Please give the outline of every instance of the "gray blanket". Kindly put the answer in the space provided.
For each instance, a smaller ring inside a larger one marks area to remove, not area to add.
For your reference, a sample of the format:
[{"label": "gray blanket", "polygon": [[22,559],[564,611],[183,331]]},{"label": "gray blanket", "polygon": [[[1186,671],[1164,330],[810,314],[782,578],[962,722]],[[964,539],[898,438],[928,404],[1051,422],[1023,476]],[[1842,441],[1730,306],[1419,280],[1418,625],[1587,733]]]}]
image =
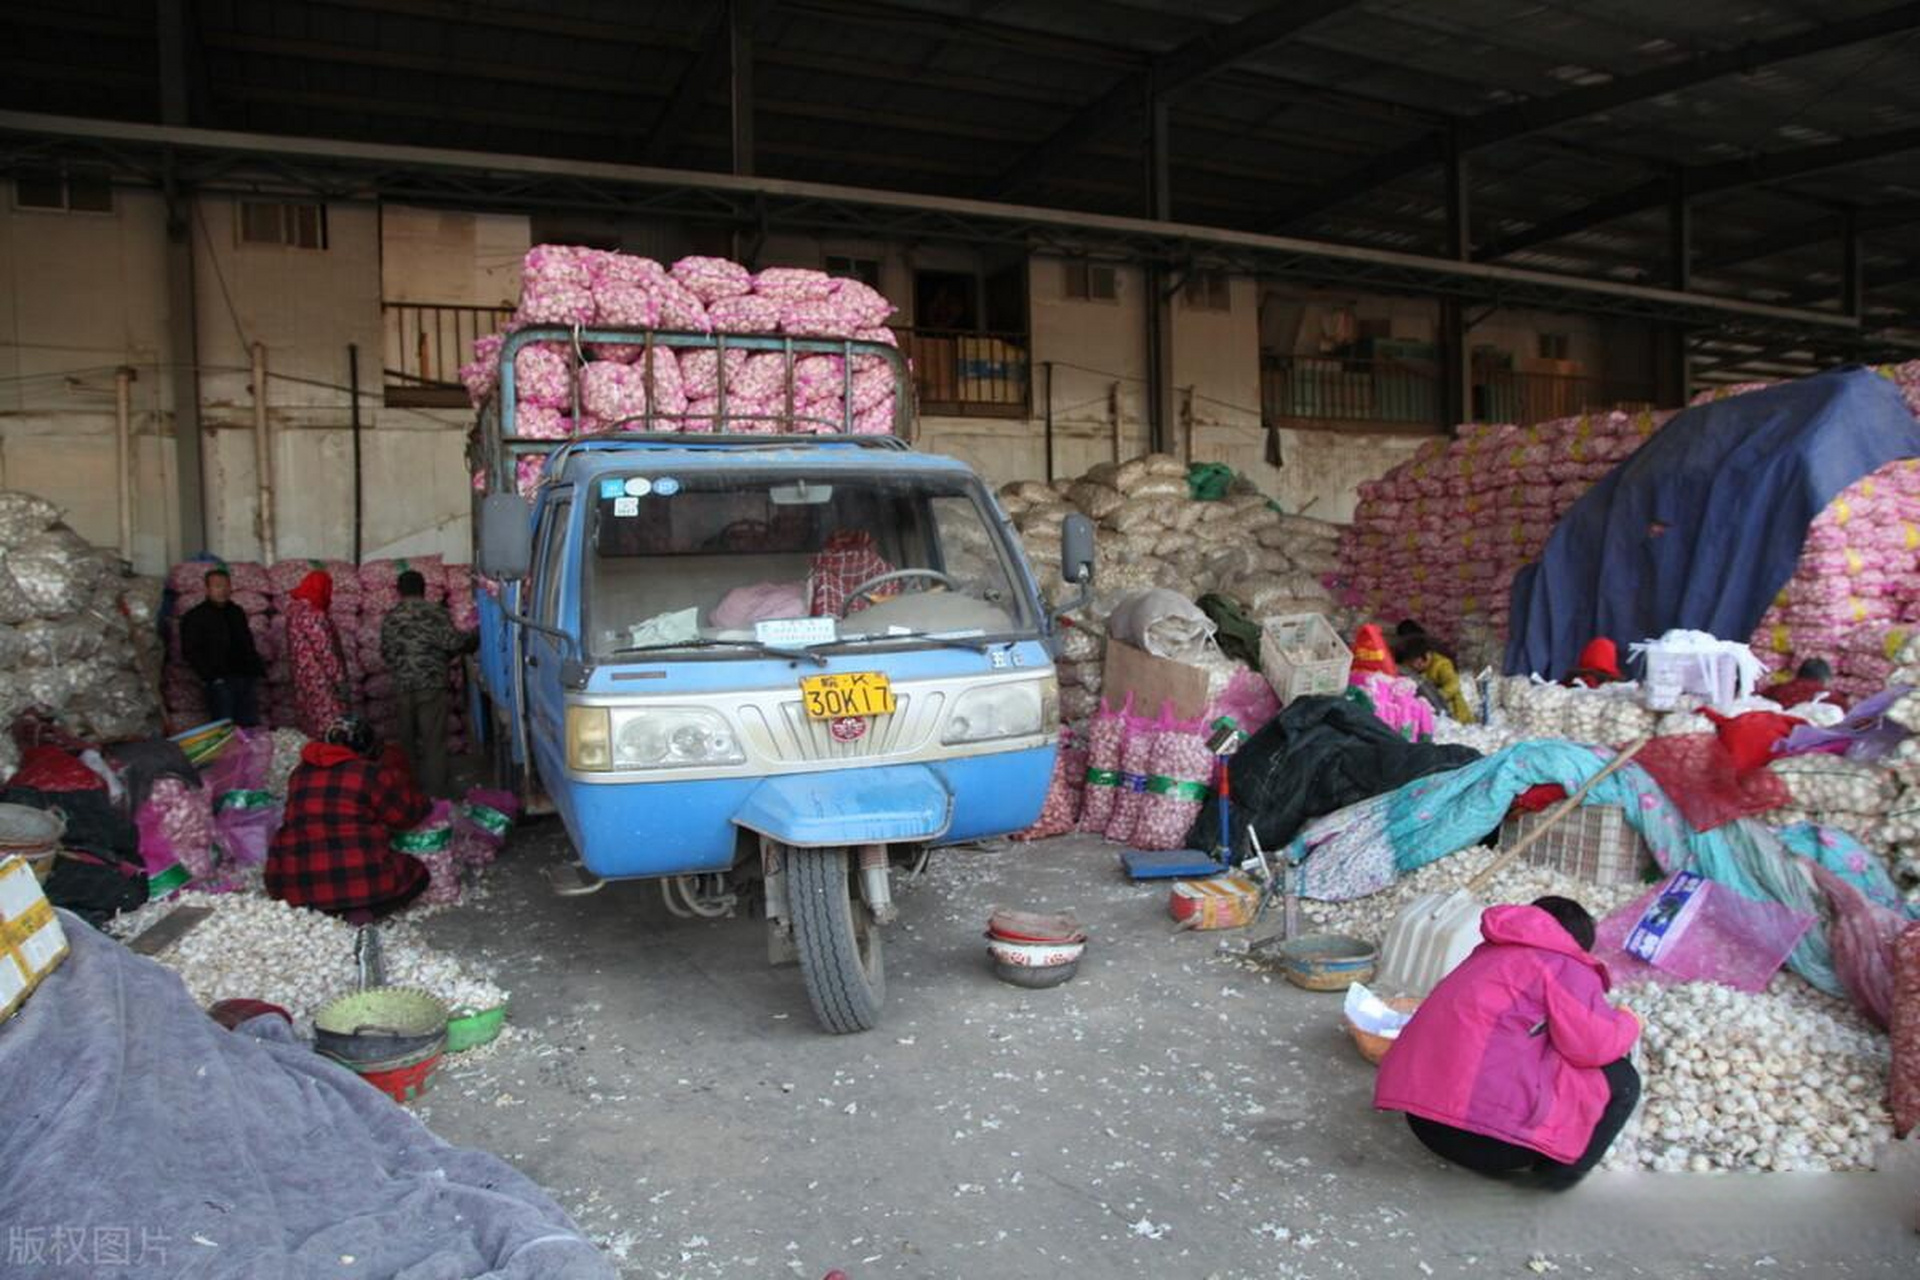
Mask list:
[{"label": "gray blanket", "polygon": [[302,1280],[307,1277],[436,1280],[613,1280],[617,1273],[545,1192],[494,1155],[449,1146],[372,1087],[299,1042],[278,1018],[256,1019],[232,1033],[203,1014],[174,974],[62,912],[73,954],[0,1030],[0,1223],[6,1226],[0,1274],[45,1280],[115,1276]]}]

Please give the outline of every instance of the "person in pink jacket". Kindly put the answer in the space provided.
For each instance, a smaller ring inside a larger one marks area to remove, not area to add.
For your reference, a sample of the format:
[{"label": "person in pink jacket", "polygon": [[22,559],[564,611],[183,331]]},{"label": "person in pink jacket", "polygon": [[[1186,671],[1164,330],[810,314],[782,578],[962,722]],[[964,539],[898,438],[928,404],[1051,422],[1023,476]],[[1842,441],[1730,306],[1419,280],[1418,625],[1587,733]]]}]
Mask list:
[{"label": "person in pink jacket", "polygon": [[1527,906],[1495,906],[1481,917],[1482,943],[1425,998],[1382,1062],[1374,1096],[1376,1108],[1405,1112],[1415,1136],[1437,1155],[1476,1171],[1496,1175],[1528,1173],[1543,1187],[1569,1188],[1599,1163],[1640,1097],[1640,1076],[1626,1056],[1640,1033],[1634,1014],[1609,1006],[1607,969],[1589,953],[1595,934],[1594,921],[1581,905],[1563,897],[1544,897]]}]

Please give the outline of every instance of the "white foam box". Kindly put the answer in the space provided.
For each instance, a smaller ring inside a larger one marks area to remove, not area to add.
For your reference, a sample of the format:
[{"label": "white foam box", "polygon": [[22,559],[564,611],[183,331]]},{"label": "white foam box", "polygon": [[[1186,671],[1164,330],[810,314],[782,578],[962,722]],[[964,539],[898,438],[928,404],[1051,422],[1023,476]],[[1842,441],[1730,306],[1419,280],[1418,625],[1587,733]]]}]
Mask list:
[{"label": "white foam box", "polygon": [[47,975],[68,956],[69,946],[62,927],[29,864],[17,855],[0,862],[0,1023],[10,1017]]}]

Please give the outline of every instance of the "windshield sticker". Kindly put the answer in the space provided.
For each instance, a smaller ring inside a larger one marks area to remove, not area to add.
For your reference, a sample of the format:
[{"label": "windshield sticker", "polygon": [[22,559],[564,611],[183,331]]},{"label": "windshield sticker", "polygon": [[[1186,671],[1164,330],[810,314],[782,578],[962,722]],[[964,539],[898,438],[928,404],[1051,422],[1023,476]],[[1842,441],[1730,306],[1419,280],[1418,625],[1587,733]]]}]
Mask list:
[{"label": "windshield sticker", "polygon": [[632,477],[625,481],[624,490],[626,495],[636,497],[648,495],[652,490],[652,485],[649,479],[645,477]]},{"label": "windshield sticker", "polygon": [[836,620],[830,617],[806,617],[800,618],[757,620],[754,625],[754,638],[759,644],[793,648],[834,643],[838,637]]},{"label": "windshield sticker", "polygon": [[637,516],[639,507],[638,499],[634,497],[619,497],[614,500],[613,509],[613,516],[623,518]]},{"label": "windshield sticker", "polygon": [[679,492],[680,486],[678,480],[671,477],[662,477],[653,481],[653,491],[655,495],[665,497],[673,496]]},{"label": "windshield sticker", "polygon": [[601,479],[599,491],[599,495],[602,500],[617,499],[625,492],[625,483],[620,477]]}]

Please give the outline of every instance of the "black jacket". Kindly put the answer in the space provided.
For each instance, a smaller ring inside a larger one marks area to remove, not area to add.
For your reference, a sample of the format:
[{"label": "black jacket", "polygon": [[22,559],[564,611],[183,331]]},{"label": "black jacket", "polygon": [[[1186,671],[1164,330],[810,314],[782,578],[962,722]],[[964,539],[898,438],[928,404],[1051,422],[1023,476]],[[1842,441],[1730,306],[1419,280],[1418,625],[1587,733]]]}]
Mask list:
[{"label": "black jacket", "polygon": [[189,665],[204,682],[232,676],[263,676],[266,670],[256,650],[245,612],[236,604],[217,605],[210,601],[204,601],[185,614],[180,623],[181,652]]}]

